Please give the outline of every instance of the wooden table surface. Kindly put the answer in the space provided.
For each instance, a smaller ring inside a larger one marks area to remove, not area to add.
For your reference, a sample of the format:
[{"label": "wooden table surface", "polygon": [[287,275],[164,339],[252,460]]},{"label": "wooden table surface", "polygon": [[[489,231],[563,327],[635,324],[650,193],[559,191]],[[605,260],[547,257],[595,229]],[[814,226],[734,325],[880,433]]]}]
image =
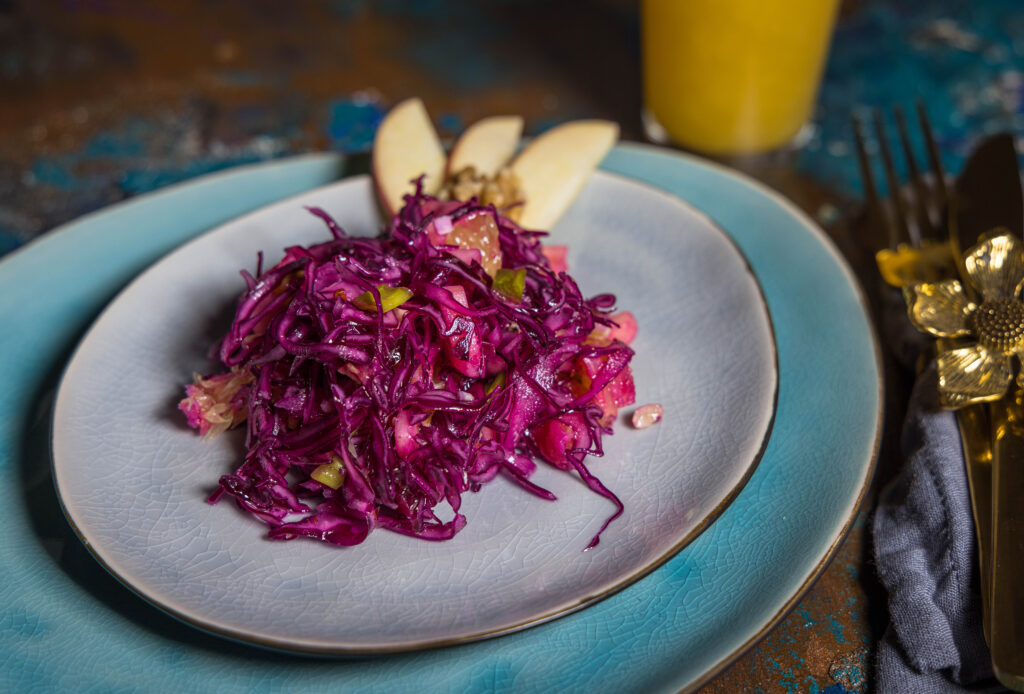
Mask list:
[{"label": "wooden table surface", "polygon": [[[532,134],[561,121],[581,117],[609,118],[621,123],[623,139],[642,140],[637,7],[627,0],[379,2],[344,0],[334,2],[69,0],[39,3],[0,1],[0,254],[79,215],[128,197],[216,169],[311,150],[367,151],[381,113],[391,104],[412,95],[423,97],[444,136],[452,136],[479,117],[501,113],[522,113]],[[798,604],[762,641],[704,687],[703,692],[860,692],[868,689],[873,645],[884,627],[884,593],[878,588],[870,560],[870,493],[831,565]],[[856,34],[876,24],[896,31],[892,51],[902,50],[900,33],[913,18],[905,3],[897,3],[892,17],[885,2],[856,2],[844,9],[812,141],[804,149],[732,164],[781,191],[821,223],[861,275],[870,295],[877,280],[855,232],[856,188],[847,138],[844,99],[883,98],[866,90]],[[888,424],[874,489],[892,474],[904,374],[890,371]],[[918,9],[934,20],[938,3],[926,3]],[[955,151],[955,133],[944,141]]]}]

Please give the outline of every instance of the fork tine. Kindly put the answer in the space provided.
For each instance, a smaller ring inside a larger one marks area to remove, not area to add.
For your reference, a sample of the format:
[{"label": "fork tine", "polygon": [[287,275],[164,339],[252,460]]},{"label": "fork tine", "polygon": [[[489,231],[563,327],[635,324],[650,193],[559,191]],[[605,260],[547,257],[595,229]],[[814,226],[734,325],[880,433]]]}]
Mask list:
[{"label": "fork tine", "polygon": [[856,116],[851,116],[851,120],[855,143],[855,148],[862,181],[864,185],[866,199],[869,207],[877,207],[879,203],[879,196],[870,165],[865,142],[862,123]]},{"label": "fork tine", "polygon": [[906,220],[906,211],[904,205],[901,186],[896,173],[888,143],[880,111],[876,109],[873,113],[873,121],[885,172],[889,195],[894,207],[895,217],[893,224],[897,232],[897,242],[890,245],[895,248],[901,240],[911,240]]},{"label": "fork tine", "polygon": [[886,214],[886,210],[882,203],[878,185],[874,181],[874,176],[871,172],[871,161],[867,153],[867,146],[864,136],[864,124],[855,115],[849,118],[853,124],[853,136],[857,158],[857,163],[860,168],[860,177],[864,184],[864,196],[866,200],[868,213],[872,216],[875,222],[885,226],[886,238],[890,248],[895,248],[899,245],[901,240],[898,229],[891,215]]},{"label": "fork tine", "polygon": [[851,115],[851,121],[855,144],[855,150],[865,194],[866,202],[869,213],[874,218],[875,222],[885,227],[886,240],[890,248],[896,248],[900,241],[899,232],[891,216],[886,214],[886,211],[881,203],[881,199],[872,170],[864,133],[864,125],[861,119],[855,115]]},{"label": "fork tine", "polygon": [[944,208],[948,202],[948,192],[946,186],[945,173],[940,154],[923,102],[918,100],[916,106],[920,127],[925,141],[932,173],[935,178],[934,186],[939,196],[940,206]]},{"label": "fork tine", "polygon": [[915,193],[915,200],[917,228],[917,246],[923,239],[932,239],[937,235],[928,208],[928,189],[921,175],[909,138],[905,115],[901,106],[895,106],[894,112],[898,133],[911,182]]}]

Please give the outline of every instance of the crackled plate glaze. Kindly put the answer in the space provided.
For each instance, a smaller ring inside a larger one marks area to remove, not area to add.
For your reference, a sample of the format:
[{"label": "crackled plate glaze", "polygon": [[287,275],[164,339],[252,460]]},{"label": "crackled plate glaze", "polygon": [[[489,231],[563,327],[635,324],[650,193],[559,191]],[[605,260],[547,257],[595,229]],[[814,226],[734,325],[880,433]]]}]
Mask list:
[{"label": "crackled plate glaze", "polygon": [[756,279],[735,244],[705,216],[671,195],[620,177],[599,172],[551,234],[556,242],[570,245],[569,264],[585,295],[615,292],[619,307],[633,311],[640,327],[633,364],[638,403],[661,402],[666,412],[662,424],[640,432],[621,422],[590,469],[623,500],[626,512],[603,533],[596,549],[582,551],[614,508],[574,477],[542,465],[532,480],[557,494],[558,502],[543,501],[503,478],[463,498],[468,526],[450,542],[431,543],[383,531],[374,531],[363,545],[342,549],[308,541],[278,542],[265,539],[265,527],[227,501],[212,506],[204,501],[220,475],[236,467],[241,455],[241,431],[206,442],[187,429],[174,406],[191,374],[215,368],[205,359],[244,287],[237,271],[253,267],[258,250],[274,265],[286,246],[328,240],[327,230],[304,207],[322,206],[352,235],[373,235],[380,226],[368,177],[345,180],[228,223],[167,256],[127,288],[94,324],[66,370],[56,403],[53,444],[55,481],[67,515],[84,542],[107,569],[147,600],[187,622],[218,634],[271,647],[318,653],[386,652],[484,638],[531,626],[580,608],[637,580],[678,552],[718,515],[746,481],[762,455],[774,415],[778,379],[774,338],[766,305]]}]

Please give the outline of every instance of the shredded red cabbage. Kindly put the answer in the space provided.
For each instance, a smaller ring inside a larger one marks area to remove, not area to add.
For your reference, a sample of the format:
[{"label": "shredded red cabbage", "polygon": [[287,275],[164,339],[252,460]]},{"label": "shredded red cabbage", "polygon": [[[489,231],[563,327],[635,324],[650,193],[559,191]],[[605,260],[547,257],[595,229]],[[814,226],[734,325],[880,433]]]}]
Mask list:
[{"label": "shredded red cabbage", "polygon": [[[467,522],[460,512],[461,496],[502,473],[536,496],[553,500],[555,495],[529,481],[538,459],[579,475],[589,488],[616,506],[586,549],[595,546],[607,525],[622,513],[622,502],[591,473],[583,459],[602,455],[601,436],[609,433],[618,409],[634,399],[628,342],[636,328],[630,314],[611,315],[615,299],[608,293],[585,299],[571,277],[548,260],[565,254],[540,247],[543,233],[523,230],[491,206],[437,200],[417,191],[379,238],[349,237],[325,211],[311,208],[332,233],[332,240],[309,247],[289,247],[280,263],[254,277],[243,271],[247,286],[230,329],[218,348],[224,372],[197,379],[180,405],[192,425],[204,432],[247,422],[245,457],[237,471],[223,476],[210,502],[228,495],[268,525],[271,539],[309,537],[337,545],[358,545],[375,526],[428,540],[451,539]],[[438,506],[446,501],[455,516],[442,521]]]}]

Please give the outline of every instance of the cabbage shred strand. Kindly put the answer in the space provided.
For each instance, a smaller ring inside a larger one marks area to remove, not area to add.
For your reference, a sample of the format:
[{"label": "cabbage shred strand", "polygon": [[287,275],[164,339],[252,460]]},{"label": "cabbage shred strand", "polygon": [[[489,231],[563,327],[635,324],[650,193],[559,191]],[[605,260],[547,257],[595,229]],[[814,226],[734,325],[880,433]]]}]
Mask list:
[{"label": "cabbage shred strand", "polygon": [[[316,246],[287,248],[282,262],[255,277],[243,272],[247,288],[217,353],[225,371],[194,384],[181,405],[193,426],[202,427],[203,415],[198,384],[232,379],[231,400],[246,422],[246,456],[237,470],[222,477],[211,503],[227,495],[269,525],[269,538],[313,538],[337,545],[358,545],[376,526],[428,540],[448,540],[466,525],[460,497],[502,473],[536,496],[554,500],[554,495],[529,481],[538,459],[579,475],[589,488],[616,504],[601,531],[622,512],[622,502],[589,471],[584,458],[602,455],[601,436],[609,433],[618,407],[632,403],[631,348],[612,337],[614,296],[604,294],[585,299],[569,274],[554,271],[540,245],[543,233],[524,230],[489,205],[439,201],[418,190],[379,238],[350,237],[323,209],[308,210],[323,220],[333,238]],[[483,230],[477,241],[451,244],[437,230]],[[490,250],[501,256],[498,282],[488,273],[480,259]],[[447,521],[438,516],[437,506],[446,501],[455,514]]]}]

